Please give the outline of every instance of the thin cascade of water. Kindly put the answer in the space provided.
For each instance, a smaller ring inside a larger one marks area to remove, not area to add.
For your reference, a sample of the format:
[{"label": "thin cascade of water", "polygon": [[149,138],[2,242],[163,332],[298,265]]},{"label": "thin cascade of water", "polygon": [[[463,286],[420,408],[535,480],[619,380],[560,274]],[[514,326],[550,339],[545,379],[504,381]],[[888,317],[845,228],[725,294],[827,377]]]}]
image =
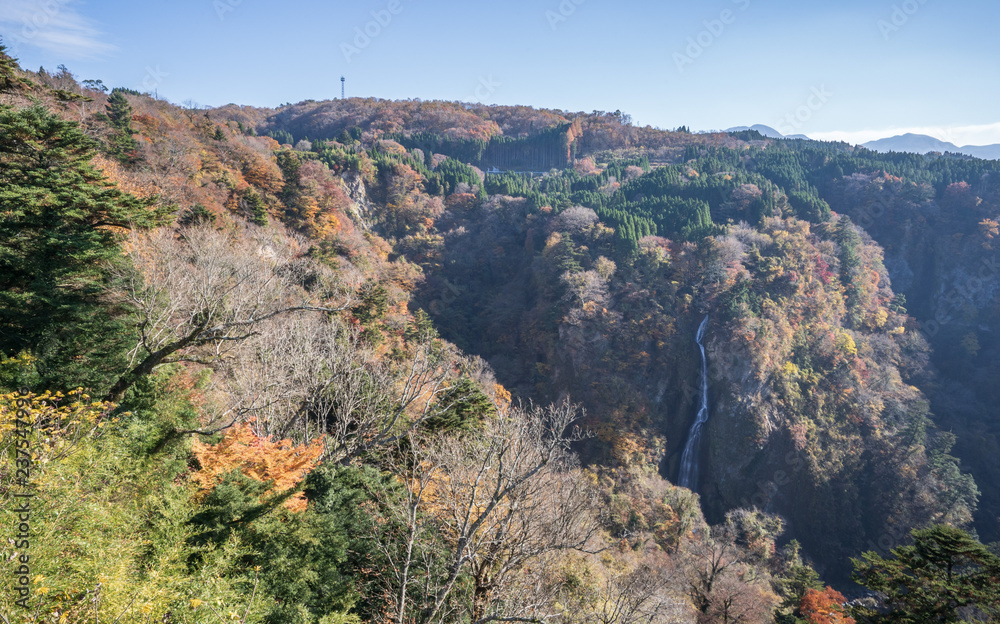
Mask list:
[{"label": "thin cascade of water", "polygon": [[707,361],[703,340],[709,318],[707,314],[699,327],[696,336],[696,341],[701,351],[700,404],[696,419],[689,432],[689,436],[682,455],[678,485],[685,487],[693,491],[697,488],[699,472],[699,457],[703,428],[709,417]]}]

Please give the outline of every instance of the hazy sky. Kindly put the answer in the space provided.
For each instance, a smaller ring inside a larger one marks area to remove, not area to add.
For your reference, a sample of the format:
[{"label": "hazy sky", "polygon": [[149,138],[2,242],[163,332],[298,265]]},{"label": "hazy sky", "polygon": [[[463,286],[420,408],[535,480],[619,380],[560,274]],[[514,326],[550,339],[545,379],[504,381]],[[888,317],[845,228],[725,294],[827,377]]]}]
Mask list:
[{"label": "hazy sky", "polygon": [[981,0],[713,0],[709,1],[569,0],[434,1],[430,0],[129,0],[0,0],[0,34],[26,68],[66,66],[78,77],[158,93],[172,101],[219,105],[231,102],[263,106],[340,96],[340,75],[347,76],[347,96],[460,100],[578,110],[623,110],[639,124],[707,130],[760,123],[791,133],[858,142],[914,130],[962,145],[1000,142],[1000,52],[995,31],[1000,15],[998,3]]}]

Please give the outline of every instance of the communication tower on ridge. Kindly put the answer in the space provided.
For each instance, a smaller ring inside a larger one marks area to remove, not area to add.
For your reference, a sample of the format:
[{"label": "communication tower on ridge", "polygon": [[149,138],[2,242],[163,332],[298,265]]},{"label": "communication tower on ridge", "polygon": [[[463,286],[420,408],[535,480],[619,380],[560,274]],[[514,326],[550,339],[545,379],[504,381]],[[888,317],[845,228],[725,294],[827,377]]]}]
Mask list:
[{"label": "communication tower on ridge", "polygon": [[345,86],[346,78],[342,75],[340,79],[342,86],[342,92],[341,99],[345,99]]}]

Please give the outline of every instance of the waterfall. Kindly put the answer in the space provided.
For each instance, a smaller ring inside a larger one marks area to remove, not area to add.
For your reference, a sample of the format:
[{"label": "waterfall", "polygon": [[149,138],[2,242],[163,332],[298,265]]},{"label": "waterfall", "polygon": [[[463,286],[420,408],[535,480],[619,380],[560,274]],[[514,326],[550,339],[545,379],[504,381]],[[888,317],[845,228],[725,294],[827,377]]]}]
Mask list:
[{"label": "waterfall", "polygon": [[707,360],[703,340],[709,318],[707,314],[699,327],[695,338],[701,353],[700,403],[696,418],[689,432],[689,436],[682,455],[678,485],[695,491],[697,487],[699,474],[699,455],[703,428],[709,417],[708,398],[708,381]]}]

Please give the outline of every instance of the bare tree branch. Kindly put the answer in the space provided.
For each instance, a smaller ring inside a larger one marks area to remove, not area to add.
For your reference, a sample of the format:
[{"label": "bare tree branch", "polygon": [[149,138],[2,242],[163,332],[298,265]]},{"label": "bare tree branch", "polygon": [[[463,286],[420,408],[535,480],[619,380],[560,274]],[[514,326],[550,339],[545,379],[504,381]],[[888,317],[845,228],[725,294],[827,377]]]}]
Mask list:
[{"label": "bare tree branch", "polygon": [[309,312],[330,314],[342,311],[351,306],[355,285],[340,282],[326,270],[302,257],[308,245],[292,237],[253,226],[241,226],[236,232],[222,232],[206,227],[182,228],[176,232],[166,229],[146,233],[132,232],[127,248],[132,267],[119,270],[113,296],[134,310],[133,319],[140,336],[131,353],[131,368],[122,374],[105,399],[117,402],[128,388],[166,362],[191,360],[206,363],[223,359],[232,346],[256,336],[261,326],[277,317]]}]

